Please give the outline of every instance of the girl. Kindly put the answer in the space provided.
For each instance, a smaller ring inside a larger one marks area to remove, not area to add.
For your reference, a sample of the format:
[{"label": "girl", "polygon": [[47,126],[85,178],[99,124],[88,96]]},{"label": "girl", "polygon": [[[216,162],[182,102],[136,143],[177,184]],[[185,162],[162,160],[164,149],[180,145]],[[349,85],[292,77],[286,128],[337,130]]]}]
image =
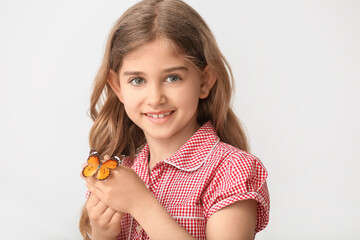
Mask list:
[{"label": "girl", "polygon": [[182,239],[253,239],[255,233],[267,227],[269,212],[269,197],[266,183],[267,173],[260,161],[254,156],[247,153],[248,147],[245,135],[238,120],[230,107],[232,73],[213,36],[203,19],[191,7],[179,0],[144,0],[132,7],[121,16],[111,31],[102,64],[95,81],[90,110],[94,124],[90,132],[90,146],[99,152],[101,159],[107,160],[110,155],[126,155],[122,165],[111,172],[111,176],[104,181],[97,181],[94,177],[86,178],[88,188],[91,193],[84,207],[80,223],[80,231],[85,239]]}]

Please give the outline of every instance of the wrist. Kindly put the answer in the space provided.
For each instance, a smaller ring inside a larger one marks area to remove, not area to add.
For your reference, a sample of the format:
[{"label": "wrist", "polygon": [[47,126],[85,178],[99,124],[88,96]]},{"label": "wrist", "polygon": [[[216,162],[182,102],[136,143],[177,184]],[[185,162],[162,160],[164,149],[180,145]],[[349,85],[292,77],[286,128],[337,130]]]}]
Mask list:
[{"label": "wrist", "polygon": [[149,193],[142,197],[140,201],[135,205],[133,210],[130,214],[132,215],[145,231],[151,239],[173,239],[175,235],[177,239],[187,239],[185,240],[194,239],[183,227],[178,224],[157,199],[156,199],[149,190]]},{"label": "wrist", "polygon": [[136,219],[138,219],[138,217],[144,216],[149,209],[150,209],[152,205],[158,203],[157,199],[154,197],[152,193],[148,190],[143,196],[139,198],[138,202],[137,202],[129,213]]}]

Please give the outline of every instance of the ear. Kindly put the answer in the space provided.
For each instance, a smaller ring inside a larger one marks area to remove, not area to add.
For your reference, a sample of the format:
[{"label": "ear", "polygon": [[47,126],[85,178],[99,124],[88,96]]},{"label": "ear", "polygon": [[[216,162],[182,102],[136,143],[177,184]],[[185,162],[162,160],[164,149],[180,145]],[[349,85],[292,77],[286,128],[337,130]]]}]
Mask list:
[{"label": "ear", "polygon": [[213,70],[213,69],[208,66],[206,66],[203,72],[203,77],[200,88],[200,99],[204,99],[208,97],[209,94],[217,79],[217,76]]},{"label": "ear", "polygon": [[107,81],[114,92],[118,97],[121,102],[123,102],[123,98],[121,92],[120,81],[119,76],[115,71],[111,70],[110,69]]}]

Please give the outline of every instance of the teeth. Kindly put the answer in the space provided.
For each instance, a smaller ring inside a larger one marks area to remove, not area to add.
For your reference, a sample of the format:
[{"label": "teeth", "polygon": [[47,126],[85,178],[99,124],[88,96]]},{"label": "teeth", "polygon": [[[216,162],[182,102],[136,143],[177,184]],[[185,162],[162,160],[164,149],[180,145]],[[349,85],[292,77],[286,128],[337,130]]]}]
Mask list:
[{"label": "teeth", "polygon": [[159,118],[164,118],[164,117],[169,115],[172,113],[170,112],[162,114],[157,115],[155,114],[148,114],[146,115],[156,119]]}]

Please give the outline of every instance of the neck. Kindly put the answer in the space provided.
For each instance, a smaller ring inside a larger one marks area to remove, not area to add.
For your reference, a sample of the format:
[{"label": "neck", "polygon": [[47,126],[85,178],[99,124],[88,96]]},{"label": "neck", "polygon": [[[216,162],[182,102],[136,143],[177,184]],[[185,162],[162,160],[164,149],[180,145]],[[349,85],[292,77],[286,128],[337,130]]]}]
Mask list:
[{"label": "neck", "polygon": [[183,132],[176,134],[169,139],[157,139],[147,138],[147,144],[148,142],[150,153],[149,168],[150,172],[154,166],[159,162],[163,161],[165,159],[170,157],[184,145],[189,138],[197,131],[200,126],[197,122],[195,126],[191,126],[191,128],[187,129],[186,134],[183,133]]}]

